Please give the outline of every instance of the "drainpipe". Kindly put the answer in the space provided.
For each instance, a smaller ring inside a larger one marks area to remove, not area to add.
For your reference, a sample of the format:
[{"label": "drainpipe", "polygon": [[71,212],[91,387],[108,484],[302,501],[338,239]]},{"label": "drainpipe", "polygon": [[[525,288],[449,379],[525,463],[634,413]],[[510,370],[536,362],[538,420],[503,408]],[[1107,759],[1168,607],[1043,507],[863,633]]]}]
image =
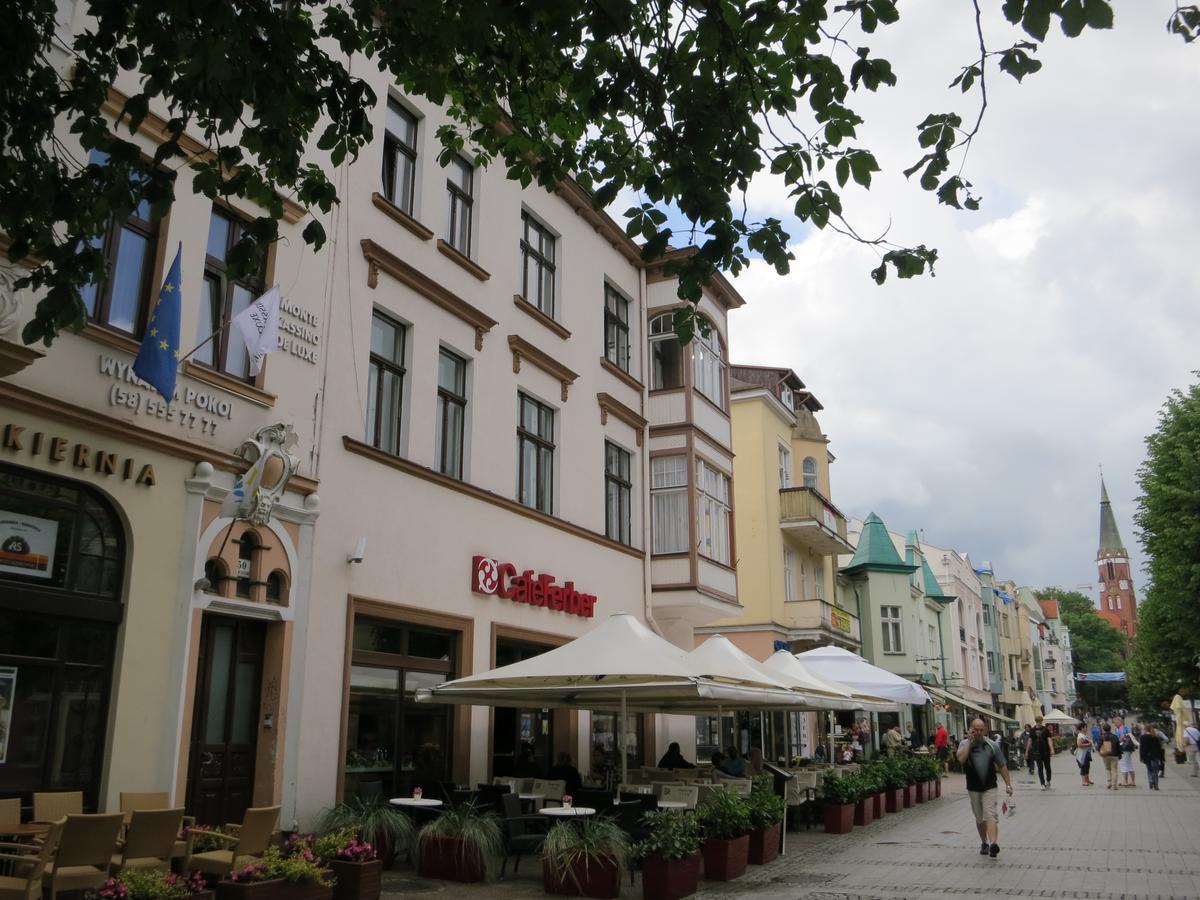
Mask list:
[{"label": "drainpipe", "polygon": [[[651,527],[649,509],[650,471],[650,439],[649,424],[643,441],[641,502],[643,526],[643,545],[645,552],[643,559],[644,620],[655,634],[666,639],[665,635],[653,616],[652,603],[650,552],[651,548]],[[646,366],[648,315],[647,280],[644,266],[638,268],[640,314],[639,319],[642,325],[639,343],[639,361],[644,385],[649,383]],[[641,413],[646,419],[646,394],[644,389],[640,399]]]}]

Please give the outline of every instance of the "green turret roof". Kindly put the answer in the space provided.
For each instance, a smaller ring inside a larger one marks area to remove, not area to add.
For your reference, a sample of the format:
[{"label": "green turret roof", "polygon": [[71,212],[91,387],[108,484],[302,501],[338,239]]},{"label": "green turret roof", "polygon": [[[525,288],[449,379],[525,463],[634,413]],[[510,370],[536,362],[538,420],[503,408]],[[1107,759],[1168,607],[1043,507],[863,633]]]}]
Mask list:
[{"label": "green turret roof", "polygon": [[873,511],[865,520],[855,553],[850,563],[842,571],[850,575],[868,571],[883,571],[909,574],[916,570],[916,566],[907,564],[902,561],[882,520]]},{"label": "green turret roof", "polygon": [[1097,559],[1116,557],[1127,558],[1129,554],[1123,545],[1114,517],[1104,481],[1101,476],[1100,530],[1099,545]]},{"label": "green turret roof", "polygon": [[948,604],[954,601],[956,597],[945,594],[940,585],[934,576],[927,560],[923,558],[922,563],[922,574],[924,582],[924,591],[926,596],[942,604]]}]

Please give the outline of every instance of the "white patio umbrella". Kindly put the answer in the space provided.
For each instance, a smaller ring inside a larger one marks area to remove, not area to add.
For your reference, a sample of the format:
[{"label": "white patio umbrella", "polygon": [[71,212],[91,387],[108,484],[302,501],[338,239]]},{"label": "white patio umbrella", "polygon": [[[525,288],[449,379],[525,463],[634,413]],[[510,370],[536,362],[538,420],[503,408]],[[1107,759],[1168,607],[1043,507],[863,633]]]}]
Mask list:
[{"label": "white patio umbrella", "polygon": [[848,685],[817,675],[811,667],[786,650],[777,650],[760,665],[786,681],[797,690],[816,693],[829,698],[827,709],[860,709],[874,711],[894,709],[895,702],[853,688]]},{"label": "white patio umbrella", "polygon": [[828,678],[852,688],[895,703],[921,705],[930,702],[929,694],[916,683],[869,663],[858,655],[839,647],[827,646],[796,654],[797,659],[809,666],[819,677]]},{"label": "white patio umbrella", "polygon": [[1054,724],[1078,726],[1081,722],[1068,714],[1058,709],[1053,709],[1043,716],[1043,722],[1046,724]]}]

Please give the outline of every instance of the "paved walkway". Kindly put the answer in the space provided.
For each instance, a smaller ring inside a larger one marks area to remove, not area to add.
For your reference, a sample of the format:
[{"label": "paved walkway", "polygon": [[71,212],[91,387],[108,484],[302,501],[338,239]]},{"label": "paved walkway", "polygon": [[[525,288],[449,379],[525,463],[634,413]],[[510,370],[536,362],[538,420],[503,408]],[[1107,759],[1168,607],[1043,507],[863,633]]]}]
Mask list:
[{"label": "paved walkway", "polygon": [[[1101,767],[1094,787],[1082,788],[1073,757],[1064,754],[1055,758],[1054,789],[1043,792],[1026,771],[1015,775],[1017,815],[1000,822],[1000,858],[993,860],[978,856],[978,841],[960,776],[951,776],[944,785],[943,797],[838,837],[815,831],[788,834],[787,856],[766,867],[751,867],[745,876],[728,884],[702,882],[698,900],[752,896],[764,900],[893,900],[964,896],[1160,900],[1200,897],[1200,779],[1190,778],[1190,768],[1170,762],[1160,792],[1147,790],[1144,767],[1138,767],[1138,788],[1106,791]],[[446,893],[458,898],[542,898],[539,862],[527,858],[519,875],[491,885],[466,886],[429,882],[402,871],[388,874],[384,897],[389,899],[421,893]],[[640,883],[623,889],[624,898],[641,897]]]}]

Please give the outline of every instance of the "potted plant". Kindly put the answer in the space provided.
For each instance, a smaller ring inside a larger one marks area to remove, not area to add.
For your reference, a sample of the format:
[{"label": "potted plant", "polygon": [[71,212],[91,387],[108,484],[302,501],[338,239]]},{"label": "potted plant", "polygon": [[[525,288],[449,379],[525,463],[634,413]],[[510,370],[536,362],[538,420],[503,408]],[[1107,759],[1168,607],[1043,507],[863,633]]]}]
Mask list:
[{"label": "potted plant", "polygon": [[559,822],[549,830],[542,848],[543,889],[548,894],[597,898],[614,898],[619,896],[622,874],[627,868],[630,849],[626,834],[615,821],[607,817],[593,816],[570,822]]},{"label": "potted plant", "polygon": [[885,798],[886,783],[883,765],[879,763],[872,763],[864,768],[860,776],[865,795],[864,799],[871,807],[870,812],[872,820],[883,818],[885,810]]},{"label": "potted plant", "polygon": [[490,879],[494,876],[497,863],[503,852],[503,841],[500,823],[493,813],[482,810],[469,803],[450,805],[437,817],[422,827],[417,836],[416,847],[417,867],[419,874],[428,877],[460,882],[477,882]]},{"label": "potted plant", "polygon": [[687,811],[660,811],[646,814],[643,819],[648,829],[648,836],[634,847],[634,854],[641,860],[643,900],[678,900],[696,893],[701,859],[699,851],[703,841],[701,826],[695,813]]},{"label": "potted plant", "polygon": [[749,836],[748,859],[750,864],[763,865],[778,857],[782,825],[786,814],[786,806],[784,798],[775,794],[770,788],[760,788],[756,785],[748,800],[751,822],[751,831]]},{"label": "potted plant", "polygon": [[893,759],[881,763],[880,767],[884,783],[885,808],[888,813],[900,812],[904,807],[903,798],[906,777],[897,760]]},{"label": "potted plant", "polygon": [[854,823],[855,807],[860,796],[860,785],[854,776],[838,776],[832,773],[826,773],[824,781],[824,790],[823,815],[826,834],[843,834],[851,831]]},{"label": "potted plant", "polygon": [[751,821],[749,807],[744,799],[728,790],[713,791],[696,810],[705,838],[701,848],[704,868],[704,877],[709,880],[726,881],[732,880],[744,874],[748,860],[749,836]]},{"label": "potted plant", "polygon": [[869,825],[875,819],[874,810],[874,803],[870,796],[874,787],[874,783],[870,775],[865,770],[854,776],[857,788],[858,798],[855,804],[854,819],[854,825],[859,826]]},{"label": "potted plant", "polygon": [[381,798],[354,797],[325,812],[320,821],[320,832],[327,833],[352,828],[364,840],[369,842],[375,847],[384,868],[391,869],[397,852],[411,850],[415,836],[415,829],[411,818]]},{"label": "potted plant", "polygon": [[318,859],[310,852],[298,852],[290,857],[277,847],[270,847],[258,862],[231,872],[227,878],[217,883],[217,900],[332,900],[333,882]]},{"label": "potted plant", "polygon": [[185,876],[159,870],[128,868],[109,879],[92,895],[100,900],[213,900],[214,892],[207,888],[203,875],[197,871]]},{"label": "potted plant", "polygon": [[381,892],[382,863],[375,848],[371,843],[361,840],[358,832],[351,827],[317,837],[314,842],[314,850],[333,873],[335,880],[333,896],[335,900],[378,900]]},{"label": "potted plant", "polygon": [[916,802],[916,784],[917,776],[912,764],[914,760],[910,758],[897,758],[895,762],[902,773],[904,785],[903,792],[903,805],[905,809],[913,807]]}]

